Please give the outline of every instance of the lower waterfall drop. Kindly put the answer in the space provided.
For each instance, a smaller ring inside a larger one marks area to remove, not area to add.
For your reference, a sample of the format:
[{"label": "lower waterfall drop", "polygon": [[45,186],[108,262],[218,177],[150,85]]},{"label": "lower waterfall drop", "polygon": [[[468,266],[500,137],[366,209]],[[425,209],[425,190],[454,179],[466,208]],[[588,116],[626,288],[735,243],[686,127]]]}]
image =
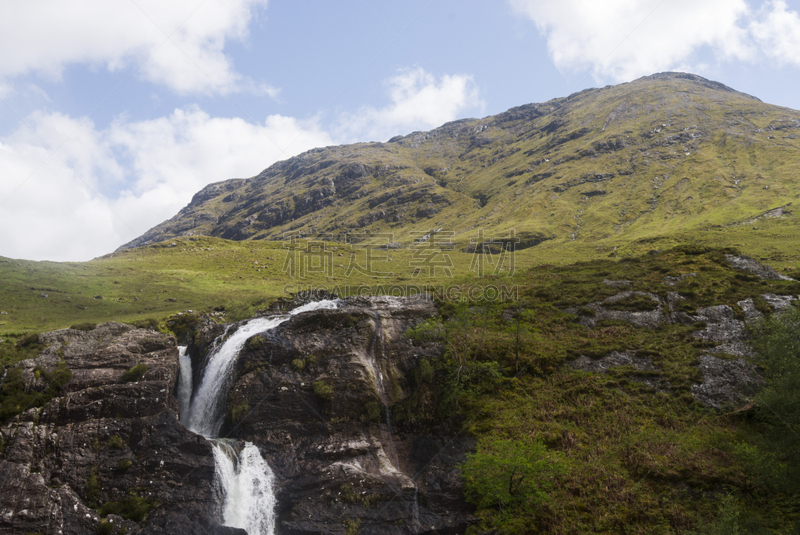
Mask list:
[{"label": "lower waterfall drop", "polygon": [[223,525],[244,529],[250,535],[274,535],[276,499],[273,488],[274,474],[254,444],[241,441],[216,438],[224,421],[225,405],[239,354],[247,340],[254,335],[272,330],[295,315],[312,310],[338,308],[338,300],[323,300],[305,304],[284,315],[253,319],[241,325],[228,337],[228,329],[215,341],[207,358],[202,377],[196,387],[192,381],[192,364],[185,347],[180,347],[180,373],[177,391],[180,413],[180,421],[190,430],[206,437],[212,444],[215,463],[215,478],[218,492],[221,500]]},{"label": "lower waterfall drop", "polygon": [[244,447],[239,453],[229,440],[212,440],[215,466],[215,475],[223,503],[223,525],[244,529],[250,535],[274,535],[276,497],[273,488],[274,477],[273,473],[256,446],[246,441]]}]

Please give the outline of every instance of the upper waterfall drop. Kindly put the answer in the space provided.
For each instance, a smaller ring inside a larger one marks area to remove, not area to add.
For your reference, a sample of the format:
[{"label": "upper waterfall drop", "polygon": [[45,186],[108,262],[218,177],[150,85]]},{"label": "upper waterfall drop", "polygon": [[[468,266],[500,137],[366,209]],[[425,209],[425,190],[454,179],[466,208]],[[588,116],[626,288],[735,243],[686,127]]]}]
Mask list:
[{"label": "upper waterfall drop", "polygon": [[191,403],[187,411],[186,418],[181,418],[188,429],[207,437],[217,436],[225,418],[225,406],[232,372],[239,354],[247,339],[256,334],[271,330],[295,315],[308,311],[322,309],[332,309],[338,307],[338,300],[324,300],[305,304],[284,315],[253,319],[243,324],[221,344],[214,343],[213,352],[208,358],[202,379],[191,397]]},{"label": "upper waterfall drop", "polygon": [[179,415],[182,423],[184,423],[189,411],[191,401],[192,389],[192,365],[190,356],[187,353],[187,346],[178,346],[179,352],[179,366],[180,364],[179,379],[177,389],[177,395],[179,407]]}]

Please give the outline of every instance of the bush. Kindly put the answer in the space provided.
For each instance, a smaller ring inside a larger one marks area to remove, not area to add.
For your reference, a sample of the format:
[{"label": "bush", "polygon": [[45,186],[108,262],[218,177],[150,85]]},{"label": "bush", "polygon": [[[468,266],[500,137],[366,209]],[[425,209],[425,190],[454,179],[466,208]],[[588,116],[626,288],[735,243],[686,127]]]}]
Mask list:
[{"label": "bush", "polygon": [[137,321],[130,323],[135,327],[142,329],[147,329],[157,331],[159,331],[159,320],[152,318],[148,318],[146,319]]},{"label": "bush", "polygon": [[317,397],[324,401],[329,401],[333,398],[334,392],[334,388],[329,384],[323,381],[318,381],[313,383],[313,391]]},{"label": "bush", "polygon": [[781,483],[795,492],[800,492],[800,443],[797,433],[800,428],[800,336],[800,308],[791,307],[782,312],[763,319],[752,327],[753,340],[752,344],[756,354],[756,359],[763,367],[767,385],[755,398],[761,418],[767,425],[764,433],[762,447],[783,461],[784,469],[779,472]]},{"label": "bush", "polygon": [[125,382],[132,382],[139,381],[146,373],[148,369],[146,365],[142,363],[138,363],[122,374],[121,379]]},{"label": "bush", "polygon": [[381,421],[382,411],[382,407],[375,401],[366,403],[365,410],[360,420],[364,423],[377,423]]},{"label": "bush", "polygon": [[110,514],[120,515],[124,518],[138,522],[142,522],[146,517],[150,509],[154,506],[153,502],[145,498],[131,494],[120,501],[107,502],[101,506],[98,510],[101,516],[105,517]]},{"label": "bush", "polygon": [[251,409],[249,405],[246,401],[244,401],[236,405],[230,407],[228,411],[228,418],[231,423],[235,425],[242,421],[250,410]]},{"label": "bush", "polygon": [[265,339],[260,335],[256,335],[252,337],[247,341],[247,348],[252,351],[256,351],[260,349],[265,343]]},{"label": "bush", "polygon": [[126,471],[133,465],[133,461],[132,460],[127,458],[122,458],[118,463],[116,469],[121,472],[125,472]]},{"label": "bush", "polygon": [[41,367],[37,367],[38,376],[44,379],[47,386],[44,391],[29,390],[23,377],[22,370],[18,367],[9,368],[0,388],[0,422],[4,422],[9,418],[30,408],[41,407],[45,405],[56,396],[64,392],[64,386],[72,379],[72,374],[64,361],[60,361],[54,370],[50,372]]},{"label": "bush", "polygon": [[35,333],[30,333],[32,334],[27,334],[21,337],[15,344],[17,348],[30,348],[39,345],[39,336]]},{"label": "bush", "polygon": [[305,367],[305,361],[301,359],[294,359],[292,362],[292,366],[296,372],[302,372]]},{"label": "bush", "polygon": [[101,487],[98,475],[98,469],[96,465],[90,469],[90,473],[87,481],[86,498],[88,503],[92,504],[96,503],[99,498]]},{"label": "bush", "polygon": [[114,449],[122,449],[124,446],[124,442],[122,438],[118,435],[113,435],[109,440],[107,444],[109,448]]},{"label": "bush", "polygon": [[547,499],[546,490],[553,477],[564,470],[560,462],[550,456],[545,445],[540,441],[486,437],[479,442],[476,453],[467,455],[467,461],[460,466],[463,476],[466,499],[480,509],[496,509],[513,516],[513,511],[529,511]]},{"label": "bush", "polygon": [[70,329],[77,330],[85,331],[89,331],[94,330],[97,326],[98,325],[94,323],[90,323],[86,322],[88,323],[81,323],[70,326]]},{"label": "bush", "polygon": [[114,530],[114,524],[110,521],[106,519],[101,519],[98,528],[98,535],[109,535],[113,534]]}]

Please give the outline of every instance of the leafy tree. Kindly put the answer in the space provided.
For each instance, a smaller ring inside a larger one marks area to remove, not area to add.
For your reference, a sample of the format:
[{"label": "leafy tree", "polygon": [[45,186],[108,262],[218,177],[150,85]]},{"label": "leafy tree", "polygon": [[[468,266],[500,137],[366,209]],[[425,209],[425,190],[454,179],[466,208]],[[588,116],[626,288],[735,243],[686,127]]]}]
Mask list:
[{"label": "leafy tree", "polygon": [[501,367],[496,361],[476,361],[479,351],[474,350],[473,315],[465,304],[455,304],[447,320],[441,317],[431,318],[406,332],[405,336],[413,340],[441,342],[445,345],[445,359],[436,362],[436,367],[444,377],[440,409],[460,408],[460,400],[467,395],[477,393],[488,382],[502,377]]},{"label": "leafy tree", "polygon": [[562,463],[553,455],[548,452],[546,446],[540,441],[532,441],[524,439],[509,439],[486,437],[479,442],[475,453],[467,456],[467,461],[461,465],[467,499],[479,509],[495,509],[504,515],[531,510],[547,499],[546,489],[552,481],[553,477],[564,471]]},{"label": "leafy tree", "polygon": [[791,487],[794,492],[800,491],[798,480],[800,476],[800,307],[791,307],[784,311],[766,318],[757,323],[752,330],[754,337],[752,344],[756,354],[756,360],[763,366],[766,385],[756,397],[756,401],[760,417],[766,423],[764,444],[786,468],[782,472],[785,477],[783,483]]}]

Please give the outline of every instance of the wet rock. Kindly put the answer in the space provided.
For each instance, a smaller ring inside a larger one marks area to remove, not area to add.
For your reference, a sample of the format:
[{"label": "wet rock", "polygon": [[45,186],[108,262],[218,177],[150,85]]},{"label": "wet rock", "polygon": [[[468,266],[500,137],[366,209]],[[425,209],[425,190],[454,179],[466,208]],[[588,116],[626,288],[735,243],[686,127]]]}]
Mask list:
[{"label": "wet rock", "polygon": [[441,434],[398,433],[392,423],[392,407],[411,396],[414,372],[421,358],[436,359],[443,349],[437,344],[414,344],[402,335],[407,329],[436,314],[435,304],[423,298],[357,297],[345,299],[339,308],[300,313],[271,331],[261,334],[264,343],[252,344],[240,357],[228,401],[229,417],[221,433],[255,443],[276,474],[279,490],[278,526],[284,533],[344,533],[344,519],[360,520],[359,533],[394,534],[435,530],[439,533],[462,533],[473,520],[462,497],[460,476],[457,467],[474,445],[469,439]]}]

